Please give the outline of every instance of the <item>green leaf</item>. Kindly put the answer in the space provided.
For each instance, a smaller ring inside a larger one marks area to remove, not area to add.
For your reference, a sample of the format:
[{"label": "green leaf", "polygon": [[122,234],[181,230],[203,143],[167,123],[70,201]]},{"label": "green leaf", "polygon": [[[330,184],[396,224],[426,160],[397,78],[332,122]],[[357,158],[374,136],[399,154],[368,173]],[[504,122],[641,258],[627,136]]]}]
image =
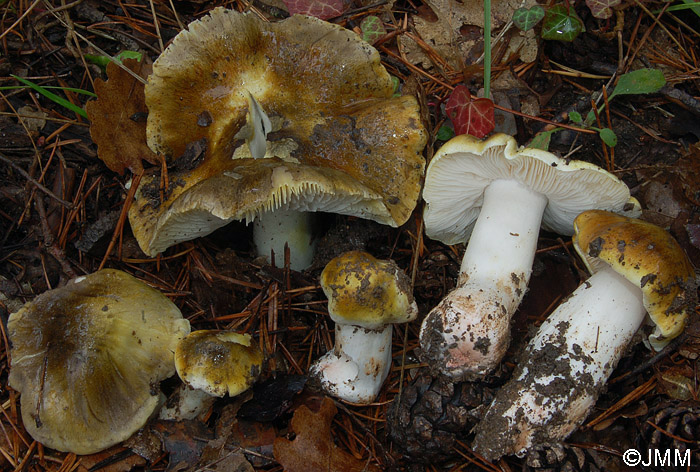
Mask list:
[{"label": "green leaf", "polygon": [[371,15],[364,18],[360,24],[360,28],[362,32],[362,39],[371,44],[375,43],[380,38],[386,35],[387,32],[382,22],[378,16]]},{"label": "green leaf", "polygon": [[581,32],[585,31],[583,23],[576,13],[574,9],[561,4],[550,7],[546,10],[542,28],[541,37],[548,40],[573,41]]},{"label": "green leaf", "polygon": [[456,135],[454,131],[450,126],[446,125],[442,125],[439,129],[436,135],[436,140],[445,141],[447,141]]},{"label": "green leaf", "polygon": [[616,95],[640,94],[655,93],[665,85],[666,81],[662,72],[657,69],[639,69],[620,76],[615,88],[608,98],[608,102]]},{"label": "green leaf", "polygon": [[583,121],[582,117],[580,113],[576,111],[570,111],[568,115],[570,120],[575,123],[579,124]]},{"label": "green leaf", "polygon": [[[85,54],[85,58],[90,62],[95,64],[104,69],[111,60],[108,56],[99,55]],[[119,53],[114,59],[121,61],[125,59],[136,59],[137,61],[141,61],[142,53],[135,51],[130,51],[126,50]]]},{"label": "green leaf", "polygon": [[547,151],[550,143],[552,134],[563,129],[564,128],[555,128],[548,131],[541,132],[536,135],[527,146],[529,148],[541,149]]},{"label": "green leaf", "polygon": [[[96,94],[87,90],[75,88],[67,87],[50,86],[46,86],[42,88],[49,90],[54,89],[73,92],[89,96],[95,98],[98,96]],[[31,87],[23,85],[18,86],[4,86],[0,87],[0,91],[5,90],[9,90],[26,89]]]},{"label": "green leaf", "polygon": [[609,128],[604,128],[598,130],[600,137],[604,143],[610,147],[615,147],[617,143],[617,137],[615,133]]},{"label": "green leaf", "polygon": [[513,24],[521,30],[526,31],[533,28],[545,17],[545,9],[537,4],[529,9],[522,7],[514,11],[512,18]]},{"label": "green leaf", "polygon": [[11,74],[12,77],[58,104],[64,107],[85,118],[87,118],[87,114],[84,109],[75,105],[69,101],[51,92],[45,88],[34,83],[28,80]]},{"label": "green leaf", "polygon": [[400,81],[398,77],[392,75],[390,76],[392,83],[393,88],[393,92],[392,97],[397,97],[401,96],[400,89],[399,91],[400,85]]}]

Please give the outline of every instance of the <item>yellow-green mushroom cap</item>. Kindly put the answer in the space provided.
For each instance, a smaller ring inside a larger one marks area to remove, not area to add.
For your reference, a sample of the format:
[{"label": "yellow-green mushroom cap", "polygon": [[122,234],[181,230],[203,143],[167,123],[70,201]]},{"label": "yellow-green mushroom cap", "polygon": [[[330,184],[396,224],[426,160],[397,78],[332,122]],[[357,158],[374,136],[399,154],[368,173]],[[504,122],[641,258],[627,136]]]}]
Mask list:
[{"label": "yellow-green mushroom cap", "polygon": [[617,272],[642,290],[644,307],[657,327],[648,340],[658,350],[682,332],[694,307],[696,298],[696,286],[694,269],[686,254],[672,236],[662,228],[644,221],[601,210],[591,210],[579,214],[574,223],[576,233],[573,238],[574,246],[592,273],[598,271],[601,263],[607,264]]},{"label": "yellow-green mushroom cap", "polygon": [[175,373],[173,354],[177,341],[190,332],[190,325],[173,303],[161,293],[135,278],[118,270],[106,269],[69,281],[65,286],[43,293],[10,316],[8,324],[12,361],[9,382],[10,386],[21,393],[21,409],[24,426],[35,440],[53,449],[81,454],[91,454],[107,448],[126,439],[143,426],[159,405],[159,382]]},{"label": "yellow-green mushroom cap", "polygon": [[[136,239],[145,253],[154,256],[174,244],[208,234],[234,220],[250,221],[273,210],[320,211],[360,217],[396,227],[406,222],[418,201],[425,162],[421,154],[428,136],[421,122],[418,103],[413,96],[394,97],[394,85],[376,50],[351,30],[300,14],[278,22],[266,22],[253,15],[217,7],[180,33],[155,62],[144,93],[149,111],[147,133],[149,146],[171,163],[168,192],[161,192],[161,176],[155,170],[144,175],[128,215]],[[270,120],[264,144],[258,152],[250,153],[250,96]]]},{"label": "yellow-green mushroom cap", "polygon": [[336,323],[351,324],[370,329],[376,329],[387,324],[409,322],[417,317],[417,309],[410,286],[410,281],[404,272],[391,260],[380,260],[365,252],[359,251],[349,251],[331,260],[323,270],[320,280],[321,286],[328,299],[328,310],[331,317]]},{"label": "yellow-green mushroom cap", "polygon": [[199,330],[193,332],[178,343],[175,353],[175,364],[179,376],[191,388],[203,390],[213,396],[223,397],[225,395],[236,396],[250,388],[260,375],[263,361],[262,353],[250,335],[227,331],[211,330]]}]

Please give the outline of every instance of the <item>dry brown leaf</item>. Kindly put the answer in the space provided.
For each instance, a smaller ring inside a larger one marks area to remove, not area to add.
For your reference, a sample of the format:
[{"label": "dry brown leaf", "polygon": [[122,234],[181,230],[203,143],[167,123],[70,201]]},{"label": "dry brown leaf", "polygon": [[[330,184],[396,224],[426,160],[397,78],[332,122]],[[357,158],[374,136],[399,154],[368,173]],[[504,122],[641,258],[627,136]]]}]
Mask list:
[{"label": "dry brown leaf", "polygon": [[297,408],[291,421],[291,427],[296,436],[294,440],[290,440],[280,437],[275,440],[273,451],[275,459],[282,465],[287,472],[359,472],[363,471],[372,472],[381,470],[367,461],[358,459],[349,453],[337,447],[333,442],[331,431],[331,422],[337,411],[333,401],[326,397],[322,402],[317,412],[312,412],[307,406],[303,405]]},{"label": "dry brown leaf", "polygon": [[106,450],[93,454],[80,457],[80,463],[77,469],[78,472],[87,472],[94,469],[98,469],[102,472],[128,472],[138,467],[142,467],[146,465],[146,460],[125,447],[119,446],[115,446]]},{"label": "dry brown leaf", "polygon": [[[143,170],[141,159],[154,164],[158,162],[156,155],[148,148],[146,141],[146,119],[148,111],[145,102],[144,85],[111,61],[107,67],[108,81],[99,80],[95,81],[95,91],[98,98],[87,103],[86,112],[91,122],[90,131],[91,137],[98,147],[98,157],[113,171],[122,174],[127,167],[135,174]],[[144,79],[151,73],[151,65],[131,59],[125,59],[122,63]]]}]

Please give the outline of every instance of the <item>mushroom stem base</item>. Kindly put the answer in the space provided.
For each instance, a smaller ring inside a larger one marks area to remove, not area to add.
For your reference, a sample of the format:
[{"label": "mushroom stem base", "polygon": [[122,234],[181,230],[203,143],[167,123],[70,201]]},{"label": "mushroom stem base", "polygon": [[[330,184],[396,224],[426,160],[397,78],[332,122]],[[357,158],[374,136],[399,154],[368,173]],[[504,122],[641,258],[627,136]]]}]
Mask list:
[{"label": "mushroom stem base", "polygon": [[312,233],[314,214],[310,212],[302,212],[290,210],[277,209],[273,211],[262,214],[254,220],[254,240],[258,254],[269,259],[273,252],[276,265],[280,266],[284,264],[285,251],[284,253],[285,244],[289,246],[290,258],[290,268],[299,271],[306,269],[310,266],[313,258],[315,246]]},{"label": "mushroom stem base", "polygon": [[387,377],[391,366],[391,344],[393,328],[391,324],[379,329],[368,329],[353,325],[336,324],[335,331],[335,347],[316,362],[310,369],[310,376],[320,383],[322,389],[331,395],[352,403],[365,404],[373,402],[379,392],[384,381]]},{"label": "mushroom stem base", "polygon": [[510,454],[524,455],[529,449],[562,441],[583,422],[597,399],[602,388],[627,348],[628,344],[643,322],[646,313],[640,290],[607,266],[592,276],[549,316],[529,344],[511,380],[501,388],[476,430],[474,450],[491,461]]}]

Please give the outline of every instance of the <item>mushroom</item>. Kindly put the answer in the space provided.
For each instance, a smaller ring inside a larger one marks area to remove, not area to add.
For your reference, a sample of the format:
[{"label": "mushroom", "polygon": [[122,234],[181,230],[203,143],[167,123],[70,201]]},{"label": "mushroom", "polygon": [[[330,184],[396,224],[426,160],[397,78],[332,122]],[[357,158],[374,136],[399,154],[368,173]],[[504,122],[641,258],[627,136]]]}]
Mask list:
[{"label": "mushroom", "polygon": [[656,328],[650,339],[657,349],[681,333],[696,303],[695,273],[690,262],[676,241],[663,229],[646,222],[603,211],[592,210],[583,213],[575,219],[574,246],[594,274],[547,318],[527,347],[512,379],[500,389],[476,430],[474,450],[492,461],[506,454],[524,455],[529,449],[562,441],[582,423],[594,405],[604,385],[648,313]]},{"label": "mushroom", "polygon": [[349,402],[364,404],[371,403],[377,395],[390,370],[392,355],[392,323],[401,323],[411,321],[417,316],[418,310],[412,294],[408,277],[393,261],[378,260],[366,252],[350,251],[331,260],[323,270],[320,280],[321,286],[328,299],[328,312],[335,325],[335,347],[314,363],[310,370],[310,376],[318,381],[325,392]]},{"label": "mushroom", "polygon": [[489,372],[499,363],[510,342],[510,320],[525,294],[531,273],[540,225],[545,229],[562,234],[572,234],[574,217],[586,209],[605,209],[637,215],[640,207],[626,185],[614,176],[594,165],[585,162],[561,159],[548,152],[530,148],[518,148],[513,137],[497,133],[483,142],[465,134],[455,137],[440,148],[428,166],[423,197],[426,202],[424,217],[426,235],[450,245],[469,241],[462,262],[457,285],[424,319],[420,334],[423,360],[434,370],[460,380],[479,376]]},{"label": "mushroom", "polygon": [[160,419],[194,419],[211,406],[217,397],[230,396],[237,396],[251,387],[260,375],[263,361],[262,353],[250,335],[218,330],[199,330],[191,333],[177,344],[175,352],[175,366],[178,374],[185,386],[177,391],[174,401],[170,401],[160,412]]},{"label": "mushroom", "polygon": [[147,129],[148,145],[169,163],[167,190],[162,188],[159,170],[144,175],[129,213],[132,229],[143,251],[152,257],[174,244],[208,234],[234,220],[256,221],[254,238],[259,255],[269,256],[270,250],[282,257],[285,242],[290,246],[291,267],[300,270],[309,265],[314,252],[308,212],[331,212],[365,218],[396,227],[407,220],[417,202],[425,163],[421,153],[427,139],[414,96],[395,97],[392,79],[381,64],[378,52],[353,32],[315,18],[296,15],[280,22],[266,23],[254,15],[217,8],[182,32],[155,62],[144,93],[149,111]]},{"label": "mushroom", "polygon": [[161,403],[158,382],[175,374],[173,355],[177,341],[189,333],[190,325],[173,303],[158,291],[124,272],[109,268],[70,280],[65,286],[45,292],[10,316],[8,324],[12,361],[8,384],[21,393],[21,411],[26,430],[39,442],[53,449],[81,454],[91,454],[107,448],[126,439],[143,426]]}]

